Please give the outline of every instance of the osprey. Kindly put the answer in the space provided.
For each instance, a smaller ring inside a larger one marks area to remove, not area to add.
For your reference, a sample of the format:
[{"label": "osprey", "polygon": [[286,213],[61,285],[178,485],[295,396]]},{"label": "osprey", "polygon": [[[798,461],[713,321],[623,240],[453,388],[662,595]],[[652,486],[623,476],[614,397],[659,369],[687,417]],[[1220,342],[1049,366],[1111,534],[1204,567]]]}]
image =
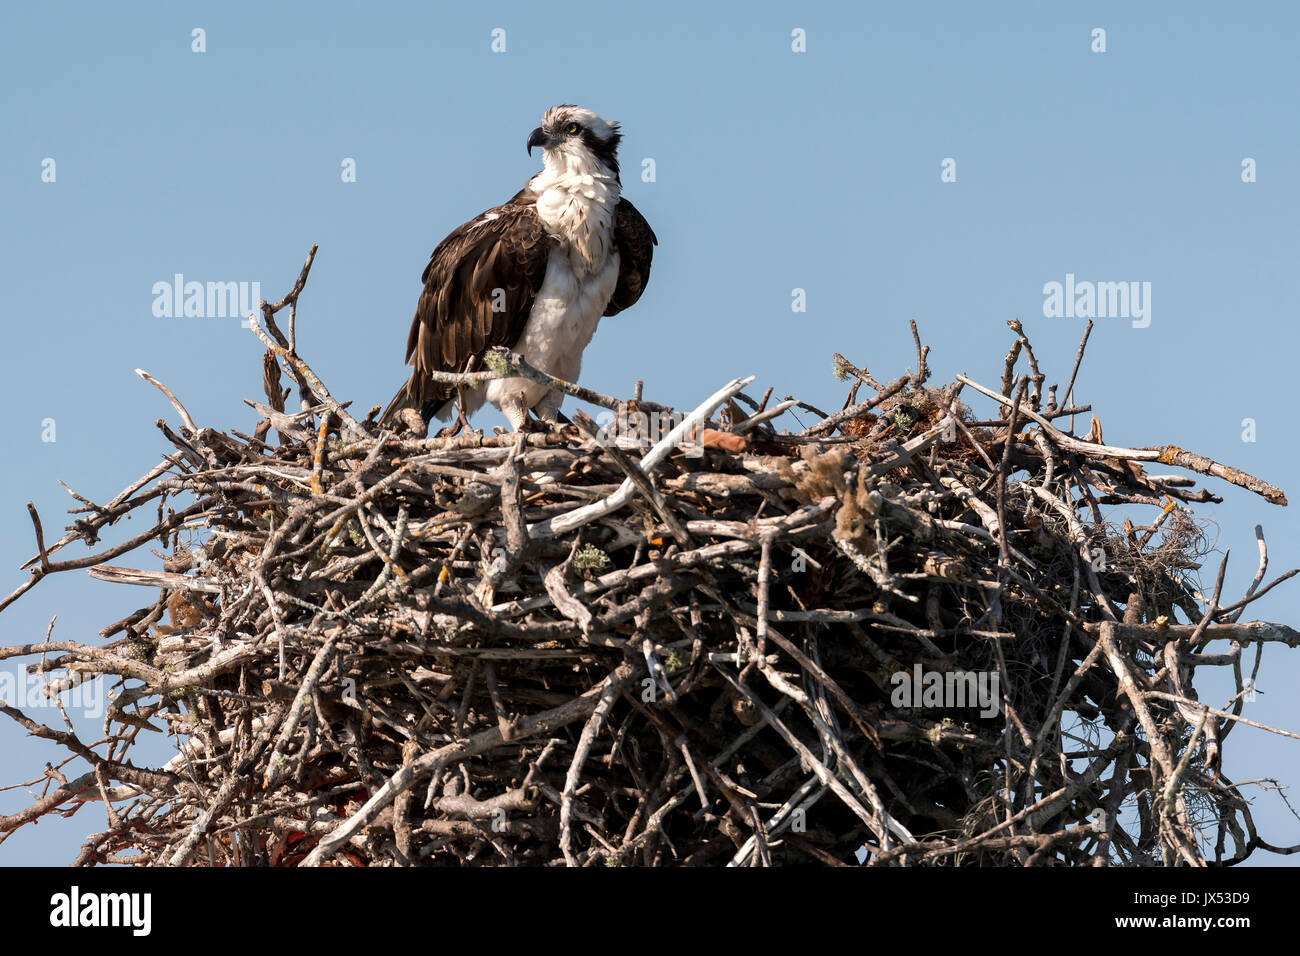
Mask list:
[{"label": "osprey", "polygon": [[[406,360],[415,370],[380,418],[385,424],[400,409],[416,408],[427,422],[433,415],[446,419],[452,414],[459,387],[429,379],[426,373],[475,371],[491,347],[508,346],[537,368],[568,382],[577,380],[583,354],[601,317],[616,314],[636,302],[647,284],[656,237],[644,217],[621,193],[617,150],[621,137],[618,124],[571,104],[548,109],[527,140],[528,152],[540,145],[545,166],[513,198],[455,229],[436,247],[422,277],[424,284],[407,340]],[[541,418],[554,421],[564,394],[526,378],[513,377],[459,390],[462,410],[467,417],[487,400],[504,412],[513,429],[522,428],[530,408]]]}]

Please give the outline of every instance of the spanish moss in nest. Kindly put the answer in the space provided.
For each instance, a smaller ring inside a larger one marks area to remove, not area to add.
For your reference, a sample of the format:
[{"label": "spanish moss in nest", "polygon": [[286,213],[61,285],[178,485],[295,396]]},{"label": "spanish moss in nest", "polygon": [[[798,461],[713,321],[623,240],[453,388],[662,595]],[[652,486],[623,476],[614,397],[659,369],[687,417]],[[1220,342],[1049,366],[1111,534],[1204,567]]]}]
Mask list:
[{"label": "spanish moss in nest", "polygon": [[[1207,551],[1193,505],[1221,500],[1171,469],[1215,477],[1283,505],[1279,488],[1175,446],[1109,447],[1090,408],[1050,388],[1019,323],[997,388],[965,378],[933,388],[919,336],[915,368],[886,384],[837,354],[832,369],[851,389],[840,411],[750,396],[735,379],[686,414],[557,382],[508,351],[451,383],[526,374],[616,413],[512,434],[427,434],[417,415],[390,432],[339,404],[297,351],[293,321],[311,257],[291,292],[250,325],[266,347],[255,433],[199,428],[163,383],[180,424],[158,423],[174,450],[106,505],[83,498],[67,534],[47,545],[37,512],[30,576],[0,610],[52,573],[87,569],[94,578],[153,589],[149,603],[103,630],[100,644],[54,640],[3,649],[58,694],[98,677],[111,699],[99,740],[88,746],[68,724],[45,726],[11,705],[0,711],[70,754],[36,781],[37,801],[0,821],[0,834],[99,800],[109,811],[75,862],[151,865],[1194,865],[1238,862],[1267,845],[1221,764],[1264,644],[1300,641],[1291,627],[1241,619],[1251,601],[1266,593],[1264,565],[1242,601],[1202,592],[1194,575]],[[1201,701],[1195,676],[1206,665],[1230,667],[1239,693],[1229,700]],[[74,541],[87,544],[130,515],[136,536],[80,558],[59,559]],[[169,735],[174,756],[151,762],[140,757],[142,737]],[[796,435],[773,425],[786,411],[814,419]],[[164,545],[160,570],[143,549]],[[288,337],[274,317],[289,308]],[[285,410],[295,385],[302,409]]]}]

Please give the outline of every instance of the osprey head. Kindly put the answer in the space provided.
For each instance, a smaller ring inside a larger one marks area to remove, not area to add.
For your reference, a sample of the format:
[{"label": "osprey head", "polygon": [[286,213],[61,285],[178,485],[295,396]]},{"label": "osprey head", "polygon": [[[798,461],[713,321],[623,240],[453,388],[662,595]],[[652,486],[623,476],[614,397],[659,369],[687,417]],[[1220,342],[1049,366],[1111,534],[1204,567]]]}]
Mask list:
[{"label": "osprey head", "polygon": [[557,166],[594,173],[600,171],[596,166],[602,166],[617,179],[618,171],[617,150],[621,137],[618,123],[604,120],[592,111],[570,104],[551,107],[542,117],[541,125],[532,131],[527,142],[529,155],[534,146],[541,146],[548,167]]}]

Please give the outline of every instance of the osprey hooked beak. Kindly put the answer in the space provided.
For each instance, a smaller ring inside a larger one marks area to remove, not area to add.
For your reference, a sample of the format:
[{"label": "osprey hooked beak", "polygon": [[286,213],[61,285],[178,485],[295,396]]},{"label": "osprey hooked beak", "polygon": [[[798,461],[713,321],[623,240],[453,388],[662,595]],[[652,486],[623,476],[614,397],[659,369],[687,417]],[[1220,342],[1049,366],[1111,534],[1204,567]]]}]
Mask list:
[{"label": "osprey hooked beak", "polygon": [[536,146],[540,146],[544,148],[549,146],[551,142],[550,138],[540,126],[531,132],[527,141],[527,150],[530,157],[532,148]]}]

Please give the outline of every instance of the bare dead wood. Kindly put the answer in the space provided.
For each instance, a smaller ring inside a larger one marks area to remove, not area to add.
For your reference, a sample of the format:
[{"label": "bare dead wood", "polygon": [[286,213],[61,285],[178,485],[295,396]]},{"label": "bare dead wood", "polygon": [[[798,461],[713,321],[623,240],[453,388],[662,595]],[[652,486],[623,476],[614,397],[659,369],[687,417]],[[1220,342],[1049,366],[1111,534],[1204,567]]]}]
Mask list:
[{"label": "bare dead wood", "polygon": [[[776,865],[810,860],[835,865],[1066,865],[1235,862],[1270,844],[1254,835],[1231,856],[1206,833],[1255,833],[1239,788],[1214,775],[1233,726],[1294,735],[1243,716],[1243,648],[1300,646],[1300,630],[1241,616],[1297,572],[1266,580],[1267,549],[1242,600],[1201,595],[1191,574],[1207,550],[1192,505],[1208,494],[1191,479],[1143,475],[1138,463],[1155,461],[1226,480],[1284,504],[1280,488],[1171,445],[1121,449],[1067,430],[1084,339],[1060,403],[1022,326],[1014,321],[999,392],[963,376],[939,389],[927,386],[929,349],[912,325],[916,369],[884,386],[838,353],[832,364],[850,391],[834,415],[798,398],[752,400],[737,377],[680,415],[634,394],[628,401],[555,379],[505,351],[455,383],[522,375],[621,414],[602,430],[587,418],[513,435],[391,433],[336,401],[297,349],[297,308],[315,258],[314,246],[289,294],[261,306],[258,423],[252,436],[199,427],[166,387],[183,427],[160,429],[174,451],[102,507],[74,492],[73,525],[53,544],[29,505],[36,551],[0,612],[52,574],[85,570],[98,581],[157,589],[157,598],[100,631],[107,645],[48,638],[0,648],[52,696],[103,685],[111,695],[102,737],[93,744],[7,704],[0,714],[92,770],[79,776],[51,763],[30,806],[0,820],[0,835],[94,801],[109,817],[76,858],[79,866],[126,860],[141,865]],[[955,697],[901,701],[896,692],[917,676],[998,678],[991,716]],[[1223,708],[1196,699],[1199,668],[1232,667],[1240,694]],[[156,767],[132,764],[145,728],[184,735],[174,755]],[[676,424],[649,436],[629,430],[637,411],[670,411]],[[1142,526],[1108,524],[1104,504],[1153,509]],[[780,415],[808,409],[820,419],[797,437],[776,431]],[[76,541],[93,548],[129,516],[132,529],[80,557],[54,557]],[[304,407],[286,412],[282,371],[297,385]],[[978,416],[959,399],[963,387],[991,400]],[[289,308],[287,336],[274,317]]]}]

